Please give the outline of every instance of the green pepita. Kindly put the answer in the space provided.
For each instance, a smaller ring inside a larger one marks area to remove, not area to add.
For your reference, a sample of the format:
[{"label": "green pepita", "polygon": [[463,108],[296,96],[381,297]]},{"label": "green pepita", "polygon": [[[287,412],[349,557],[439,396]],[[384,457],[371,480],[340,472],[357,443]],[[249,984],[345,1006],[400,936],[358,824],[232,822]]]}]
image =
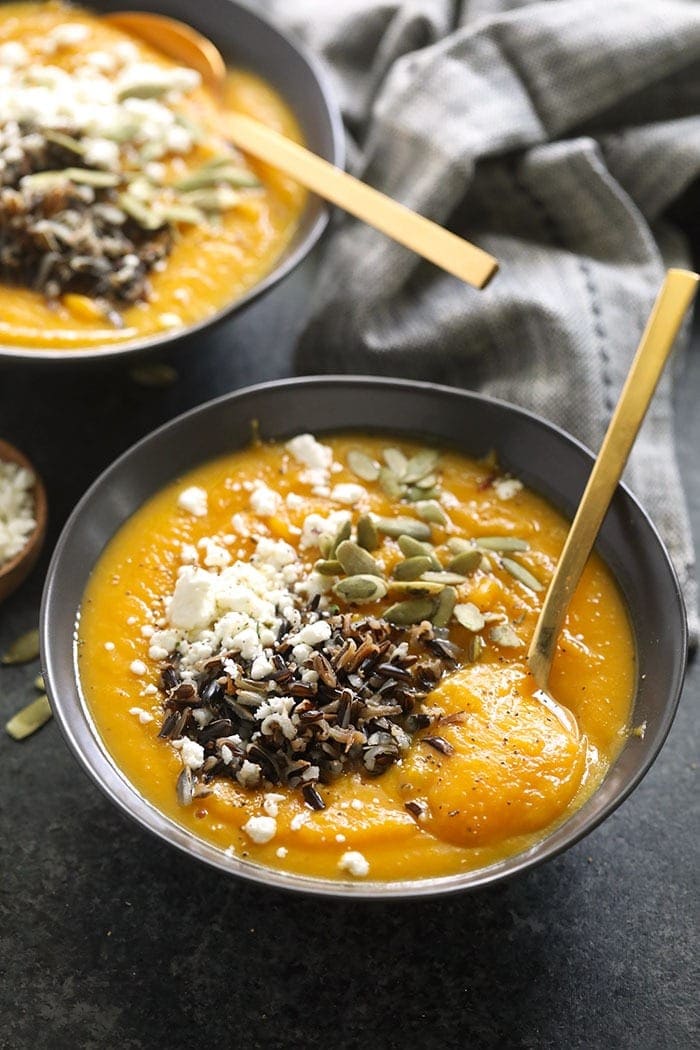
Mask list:
[{"label": "green pepita", "polygon": [[419,623],[425,620],[431,620],[436,604],[433,600],[419,598],[397,603],[385,610],[383,616],[388,622],[401,626]]},{"label": "green pepita", "polygon": [[477,662],[485,647],[485,644],[481,636],[477,634],[473,634],[470,638],[465,651],[466,653],[467,660],[472,663]]},{"label": "green pepita", "polygon": [[112,188],[117,186],[121,180],[121,176],[115,173],[106,171],[86,168],[70,167],[65,170],[66,177],[75,183],[87,185],[96,188]]},{"label": "green pepita", "polygon": [[422,579],[428,582],[440,583],[444,586],[451,585],[458,585],[464,583],[466,579],[463,575],[458,573],[445,571],[428,571],[423,574]]},{"label": "green pepita", "polygon": [[156,99],[161,98],[165,95],[173,88],[167,81],[160,79],[153,80],[145,80],[125,86],[117,92],[117,100],[120,102],[129,98],[150,99]]},{"label": "green pepita", "polygon": [[400,500],[403,494],[403,487],[395,474],[387,467],[381,467],[378,476],[379,486],[387,497],[392,500]]},{"label": "green pepita", "polygon": [[34,680],[33,684],[36,689],[42,692],[45,690],[45,684],[44,679],[42,674],[38,674]]},{"label": "green pepita", "polygon": [[318,542],[318,549],[323,559],[327,559],[331,552],[331,548],[333,544],[333,538],[325,534],[319,537]]},{"label": "green pepita", "polygon": [[527,551],[530,545],[525,541],[516,537],[504,536],[488,536],[486,537],[478,537],[474,540],[478,546],[490,550],[498,552],[519,551]]},{"label": "green pepita", "polygon": [[174,223],[181,223],[189,225],[200,225],[206,221],[206,216],[203,210],[190,205],[173,203],[160,207],[160,213],[167,222]]},{"label": "green pepita", "polygon": [[6,732],[16,741],[20,741],[31,735],[40,728],[51,718],[52,714],[47,695],[42,695],[14,715],[5,725]]},{"label": "green pepita", "polygon": [[448,586],[443,589],[438,596],[436,608],[432,616],[432,622],[435,627],[446,627],[448,624],[453,614],[457,599],[457,593],[454,588]]},{"label": "green pepita", "polygon": [[345,578],[334,585],[333,592],[348,603],[364,603],[379,600],[387,594],[387,585],[380,577],[372,575],[356,575]]},{"label": "green pepita", "polygon": [[535,576],[519,563],[512,559],[504,556],[501,560],[502,566],[517,580],[529,588],[535,591],[542,591],[545,587]]},{"label": "green pepita", "polygon": [[380,468],[379,464],[363,452],[359,450],[353,449],[348,452],[347,457],[347,463],[350,470],[357,476],[363,480],[370,482],[377,480],[379,476]]},{"label": "green pepita", "polygon": [[376,560],[361,546],[349,539],[338,544],[334,555],[348,576],[366,575],[380,576],[381,572]]},{"label": "green pepita", "polygon": [[9,648],[0,659],[0,663],[7,665],[21,664],[30,662],[38,658],[39,654],[39,631],[35,629],[27,632],[20,636]]},{"label": "green pepita", "polygon": [[393,448],[386,448],[382,450],[382,458],[391,472],[395,474],[398,480],[403,481],[408,461],[405,456],[399,449]]},{"label": "green pepita", "polygon": [[427,595],[438,595],[444,588],[444,584],[422,580],[398,580],[392,579],[389,583],[389,587],[392,592],[402,594],[407,594],[416,596]]},{"label": "green pepita", "polygon": [[498,624],[490,629],[489,634],[490,638],[493,642],[501,647],[514,648],[520,648],[525,644],[509,624]]},{"label": "green pepita", "polygon": [[377,529],[373,521],[368,515],[361,516],[357,523],[357,543],[367,551],[373,551],[379,546],[379,538]]},{"label": "green pepita", "polygon": [[418,515],[422,520],[444,526],[449,525],[449,520],[445,512],[438,502],[434,500],[422,500],[416,504],[416,511]]},{"label": "green pepita", "polygon": [[340,576],[343,572],[343,567],[339,561],[334,559],[330,560],[320,560],[315,563],[314,568],[316,572],[326,576]]},{"label": "green pepita", "polygon": [[208,165],[191,173],[174,183],[175,188],[183,192],[215,187],[222,184],[237,188],[250,188],[260,186],[260,182],[254,174],[246,169],[230,166],[212,166]]},{"label": "green pepita", "polygon": [[454,609],[454,616],[461,625],[472,632],[479,632],[485,625],[485,621],[483,615],[475,604],[470,602],[457,604]]},{"label": "green pepita", "polygon": [[407,536],[417,540],[430,540],[431,532],[429,525],[414,518],[400,517],[391,518],[387,517],[376,517],[374,521],[377,528],[383,534],[396,538]]},{"label": "green pepita", "polygon": [[221,212],[233,207],[241,201],[241,195],[228,187],[216,187],[214,188],[205,188],[192,190],[183,195],[183,201],[187,204],[201,209],[207,212]]},{"label": "green pepita", "polygon": [[395,579],[407,581],[416,580],[431,568],[432,564],[432,558],[424,555],[416,555],[396,564],[392,574]]},{"label": "green pepita", "polygon": [[86,151],[85,145],[71,136],[52,129],[44,129],[43,134],[47,141],[51,142],[77,155],[82,156]]},{"label": "green pepita", "polygon": [[428,476],[432,474],[439,460],[439,454],[436,450],[427,448],[419,451],[407,461],[405,467],[402,479],[408,484],[421,482],[419,487],[424,488],[431,487],[437,479],[435,479],[429,484],[422,483]]},{"label": "green pepita", "polygon": [[452,537],[447,541],[447,545],[450,551],[455,555],[460,554],[466,551],[470,551],[474,549],[474,545],[472,542],[461,537]]},{"label": "green pepita", "polygon": [[349,539],[351,534],[351,524],[349,519],[346,519],[340,526],[332,539],[328,550],[324,556],[329,559],[335,556],[336,548],[343,542]]},{"label": "green pepita", "polygon": [[126,192],[119,195],[118,202],[120,208],[144,229],[149,230],[155,230],[165,226],[165,220],[160,214],[149,207],[132,194]]},{"label": "green pepita", "polygon": [[455,555],[448,563],[446,568],[450,571],[459,573],[463,575],[467,575],[475,570],[480,565],[482,558],[481,552],[473,548]]}]

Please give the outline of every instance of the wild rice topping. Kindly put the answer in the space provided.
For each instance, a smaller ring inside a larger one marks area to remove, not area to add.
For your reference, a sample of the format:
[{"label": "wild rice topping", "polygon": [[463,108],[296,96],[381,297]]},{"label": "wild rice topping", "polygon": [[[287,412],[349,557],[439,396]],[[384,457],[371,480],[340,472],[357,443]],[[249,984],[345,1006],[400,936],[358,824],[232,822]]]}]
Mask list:
[{"label": "wild rice topping", "polygon": [[[209,793],[208,785],[214,777],[229,777],[246,786],[285,784],[301,790],[307,804],[316,810],[326,808],[321,787],[346,771],[361,770],[376,777],[386,770],[409,748],[414,732],[430,725],[434,716],[423,708],[423,701],[442,676],[458,660],[458,649],[427,621],[404,629],[370,616],[358,619],[348,613],[318,612],[316,599],[301,614],[301,622],[292,626],[283,620],[266,675],[251,677],[252,663],[237,653],[218,656],[204,662],[193,677],[182,680],[175,653],[162,669],[165,717],[159,736],[174,741],[183,753],[183,769],[177,787],[182,805]],[[319,641],[312,645],[298,641],[299,635]]]}]

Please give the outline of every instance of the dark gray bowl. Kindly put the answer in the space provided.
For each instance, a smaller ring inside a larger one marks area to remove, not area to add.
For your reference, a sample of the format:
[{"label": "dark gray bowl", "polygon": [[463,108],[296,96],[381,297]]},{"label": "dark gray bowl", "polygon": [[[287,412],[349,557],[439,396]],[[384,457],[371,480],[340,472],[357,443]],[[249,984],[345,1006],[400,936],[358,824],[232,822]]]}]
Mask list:
[{"label": "dark gray bowl", "polygon": [[507,878],[563,851],[608,816],[640,781],[660,749],[672,723],[684,677],[687,640],[684,605],[672,565],[653,525],[633,496],[620,485],[600,534],[598,549],[616,577],[631,613],[638,654],[638,677],[633,722],[647,722],[644,739],[630,738],[596,795],[548,837],[525,852],[478,871],[446,877],[389,883],[342,884],[272,871],[226,855],[163,816],[127,782],[106,753],[91,722],[76,677],[74,642],[76,617],[88,577],[112,534],[144,501],[171,480],[199,463],[248,444],[253,419],[259,420],[264,438],[282,438],[311,429],[317,434],[355,428],[424,436],[480,457],[494,447],[505,467],[571,517],[583,489],[593,461],[590,452],[567,434],[531,414],[500,401],[429,384],[373,378],[311,378],[265,384],[233,393],[186,413],[137,443],[98,479],[76,507],[57,544],[44,591],[41,618],[42,658],[51,705],[67,740],[83,767],[102,789],[127,814],[166,841],[222,870],[273,886],[321,894],[374,898],[430,895],[480,887]]},{"label": "dark gray bowl", "polygon": [[[285,31],[239,0],[132,0],[86,0],[85,6],[98,12],[140,10],[164,14],[184,21],[203,33],[217,45],[230,65],[248,69],[260,75],[277,90],[296,115],[309,149],[341,168],[344,163],[344,138],[341,115],[326,74],[316,59],[303,47],[288,36]],[[248,291],[205,320],[178,330],[145,337],[114,347],[61,350],[0,346],[0,360],[21,361],[26,363],[108,361],[120,356],[140,354],[187,340],[240,310],[274,286],[300,263],[319,239],[328,222],[329,208],[318,198],[310,194],[296,234],[269,274]]]}]

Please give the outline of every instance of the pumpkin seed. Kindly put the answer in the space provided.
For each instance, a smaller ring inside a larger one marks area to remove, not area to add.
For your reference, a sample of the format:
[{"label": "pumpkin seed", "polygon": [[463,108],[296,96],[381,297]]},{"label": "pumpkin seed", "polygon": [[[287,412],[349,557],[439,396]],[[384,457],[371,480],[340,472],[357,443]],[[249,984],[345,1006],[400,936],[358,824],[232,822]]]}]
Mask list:
[{"label": "pumpkin seed", "polygon": [[428,571],[423,574],[422,579],[428,582],[440,583],[444,586],[449,585],[458,585],[465,582],[466,578],[462,575],[458,573],[445,571]]},{"label": "pumpkin seed", "polygon": [[419,598],[397,603],[385,610],[383,618],[392,624],[403,626],[422,622],[431,618],[435,607],[434,601]]},{"label": "pumpkin seed", "polygon": [[542,591],[545,587],[538,579],[523,566],[513,559],[504,556],[501,560],[502,566],[515,578],[520,582],[529,588],[535,591]]},{"label": "pumpkin seed", "polygon": [[374,523],[368,515],[364,515],[357,521],[357,541],[360,546],[369,551],[375,550],[379,544],[378,532]]},{"label": "pumpkin seed", "polygon": [[455,555],[447,564],[446,568],[450,571],[459,573],[463,575],[467,575],[475,570],[481,562],[482,558],[481,552],[473,548]]},{"label": "pumpkin seed", "polygon": [[174,384],[178,379],[178,372],[171,366],[164,363],[156,363],[132,368],[129,372],[130,379],[138,385],[148,388],[166,388]]},{"label": "pumpkin seed", "polygon": [[447,542],[447,546],[452,553],[456,555],[464,552],[474,550],[474,545],[472,542],[461,537],[451,537]]},{"label": "pumpkin seed", "polygon": [[429,525],[416,519],[398,516],[394,518],[378,517],[374,519],[375,525],[380,532],[394,538],[409,536],[417,540],[430,540],[431,532]]},{"label": "pumpkin seed", "polygon": [[485,622],[483,615],[475,604],[470,602],[457,604],[454,609],[454,616],[461,625],[472,632],[477,632],[483,629]]},{"label": "pumpkin seed", "polygon": [[415,482],[415,487],[420,490],[432,489],[437,485],[439,478],[434,474],[429,474]]},{"label": "pumpkin seed", "polygon": [[14,740],[19,741],[31,735],[40,728],[51,718],[52,714],[47,695],[42,695],[14,715],[5,725],[5,730]]},{"label": "pumpkin seed", "polygon": [[20,185],[22,188],[39,190],[48,189],[58,185],[64,184],[67,180],[66,170],[55,171],[54,170],[38,172],[23,176],[20,180]]},{"label": "pumpkin seed", "polygon": [[433,550],[430,544],[420,542],[409,535],[403,534],[398,537],[398,545],[405,557],[425,556],[434,558]]},{"label": "pumpkin seed", "polygon": [[165,221],[162,216],[130,193],[124,192],[119,195],[118,202],[120,208],[144,229],[149,230],[155,230],[160,228],[165,225]]},{"label": "pumpkin seed", "polygon": [[382,450],[382,456],[388,468],[396,477],[401,482],[404,478],[408,462],[405,456],[399,449],[393,448],[386,448]]},{"label": "pumpkin seed", "polygon": [[485,647],[485,644],[481,636],[477,634],[473,634],[469,640],[465,651],[466,651],[467,660],[472,663],[477,662]]},{"label": "pumpkin seed", "polygon": [[176,223],[182,223],[190,225],[200,225],[206,221],[206,216],[203,210],[190,205],[175,203],[161,206],[160,213],[167,222]]},{"label": "pumpkin seed", "polygon": [[41,692],[45,691],[45,685],[43,675],[39,673],[34,680],[33,684],[35,688]]},{"label": "pumpkin seed", "polygon": [[325,556],[328,559],[334,557],[337,547],[343,542],[349,539],[351,534],[351,524],[349,519],[346,519],[339,527],[334,537],[332,538],[330,546]]},{"label": "pumpkin seed", "polygon": [[321,535],[318,540],[318,545],[319,551],[323,559],[327,559],[331,552],[331,548],[333,544],[333,538],[327,535]]},{"label": "pumpkin seed", "polygon": [[190,805],[193,799],[193,779],[191,771],[189,767],[185,766],[179,774],[176,784],[176,795],[178,803],[184,807]]},{"label": "pumpkin seed", "polygon": [[502,647],[513,648],[523,647],[524,643],[509,624],[499,624],[490,629],[489,636],[494,643]]},{"label": "pumpkin seed", "polygon": [[423,580],[391,580],[388,585],[392,591],[416,596],[432,594],[438,594],[445,588],[443,583],[434,582]]},{"label": "pumpkin seed", "polygon": [[86,152],[86,147],[78,140],[69,135],[63,133],[52,129],[45,129],[42,134],[46,140],[60,146],[69,151],[81,156]]},{"label": "pumpkin seed", "polygon": [[84,168],[70,167],[64,170],[66,177],[75,183],[82,184],[97,188],[112,188],[118,185],[121,180],[121,176],[115,173],[102,170]]},{"label": "pumpkin seed", "polygon": [[416,580],[431,568],[432,564],[432,558],[424,555],[417,555],[399,563],[395,566],[392,574],[395,579],[400,580]]},{"label": "pumpkin seed", "polygon": [[150,99],[156,99],[161,98],[165,95],[172,89],[172,85],[163,79],[158,79],[150,80],[144,79],[143,81],[137,82],[123,87],[117,93],[117,100],[120,102],[129,98]]},{"label": "pumpkin seed", "polygon": [[335,556],[342,566],[343,570],[350,576],[364,575],[381,576],[381,571],[375,559],[361,546],[349,539],[341,542],[336,548]]},{"label": "pumpkin seed", "polygon": [[411,502],[416,503],[427,499],[432,500],[439,496],[439,488],[435,486],[430,488],[421,488],[416,485],[405,487],[405,498]]},{"label": "pumpkin seed", "polygon": [[516,551],[525,551],[529,550],[529,544],[525,541],[516,537],[504,536],[489,536],[485,537],[477,537],[475,541],[478,546],[497,552]]},{"label": "pumpkin seed", "polygon": [[260,182],[254,174],[244,169],[231,166],[212,166],[208,165],[189,174],[175,183],[175,188],[183,192],[215,187],[222,184],[238,188],[250,188],[260,186]]},{"label": "pumpkin seed", "polygon": [[457,600],[457,591],[452,587],[448,586],[443,589],[438,596],[436,608],[432,616],[432,622],[435,627],[446,627],[451,619]]},{"label": "pumpkin seed", "polygon": [[372,575],[356,575],[345,578],[334,585],[333,590],[336,594],[347,602],[354,603],[361,603],[379,600],[387,594],[387,585],[380,577]]},{"label": "pumpkin seed", "polygon": [[357,476],[366,481],[371,482],[378,479],[380,470],[380,466],[370,457],[360,450],[352,449],[347,453],[347,463],[350,470]]},{"label": "pumpkin seed", "polygon": [[190,191],[183,195],[183,200],[189,205],[200,208],[206,212],[221,212],[233,207],[240,201],[241,197],[237,192],[227,187],[218,188],[204,188]]},{"label": "pumpkin seed", "polygon": [[[433,449],[426,448],[419,451],[406,462],[402,478],[406,483],[411,484],[420,482],[424,482],[428,475],[432,474],[439,459],[439,452]],[[435,482],[428,484],[421,483],[418,487],[424,488],[429,487]]]},{"label": "pumpkin seed", "polygon": [[416,504],[416,511],[418,515],[422,520],[445,526],[449,523],[449,519],[438,502],[434,500],[422,500]]},{"label": "pumpkin seed", "polygon": [[381,467],[379,471],[378,479],[380,487],[387,497],[392,500],[399,500],[403,494],[403,487],[394,473],[388,467]]},{"label": "pumpkin seed", "polygon": [[343,567],[339,561],[333,559],[331,560],[320,560],[315,563],[314,567],[315,571],[323,575],[330,576],[340,576],[343,572]]},{"label": "pumpkin seed", "polygon": [[39,654],[39,630],[33,629],[20,636],[9,648],[0,659],[0,663],[7,665],[21,664],[30,662],[38,658]]}]

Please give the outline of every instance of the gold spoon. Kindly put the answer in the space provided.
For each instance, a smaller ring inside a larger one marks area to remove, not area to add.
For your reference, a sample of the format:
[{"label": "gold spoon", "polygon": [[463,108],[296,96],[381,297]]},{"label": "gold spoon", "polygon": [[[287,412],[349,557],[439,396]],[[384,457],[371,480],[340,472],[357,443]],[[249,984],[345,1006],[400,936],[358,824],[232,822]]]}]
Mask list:
[{"label": "gold spoon", "polygon": [[[301,146],[250,117],[232,112],[226,115],[224,128],[227,137],[241,150],[284,172],[302,185],[462,280],[478,288],[484,288],[499,268],[497,260],[488,253],[363,183]],[[107,22],[147,42],[165,54],[199,72],[205,84],[219,99],[223,98],[227,69],[221,54],[212,42],[186,24],[165,16],[139,12],[118,12],[103,16]]]},{"label": "gold spoon", "polygon": [[549,678],[557,641],[569,604],[592,548],[685,314],[696,293],[700,275],[688,271],[673,269],[668,271],[645,329],[556,567],[535,627],[528,653],[528,663],[538,689],[534,695],[561,718],[564,711],[567,719],[570,713],[556,703],[547,691]]}]

